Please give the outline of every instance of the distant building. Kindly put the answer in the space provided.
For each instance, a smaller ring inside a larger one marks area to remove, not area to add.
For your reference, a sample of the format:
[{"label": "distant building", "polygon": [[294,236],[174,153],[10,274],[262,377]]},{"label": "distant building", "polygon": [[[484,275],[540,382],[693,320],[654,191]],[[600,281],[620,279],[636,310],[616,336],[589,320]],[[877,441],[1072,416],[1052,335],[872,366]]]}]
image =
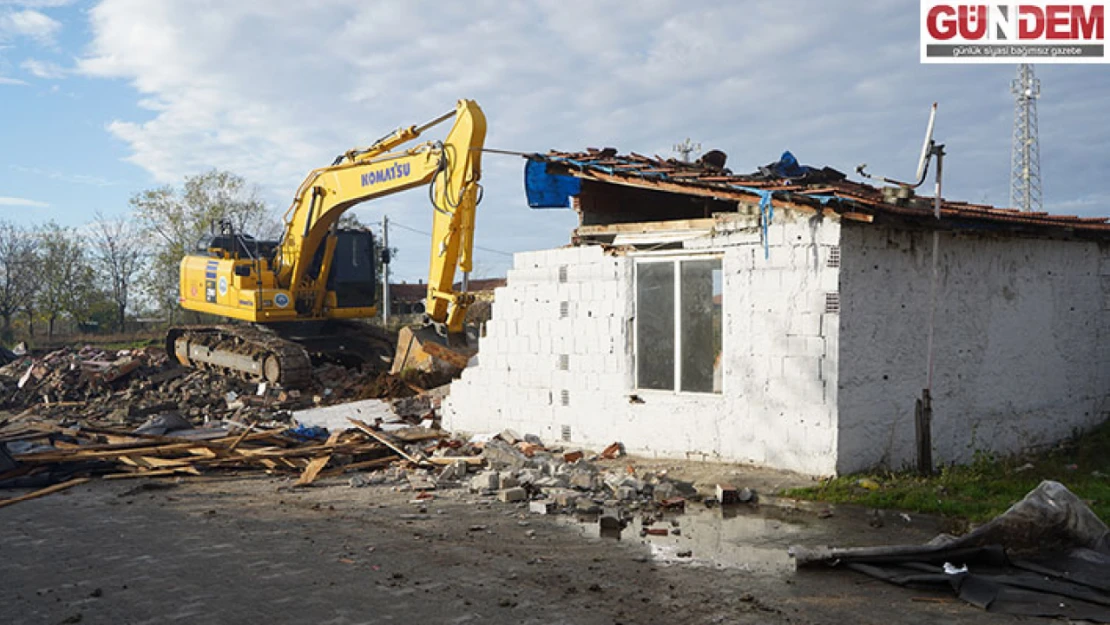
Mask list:
[{"label": "distant building", "polygon": [[[424,306],[427,295],[427,284],[421,282],[414,284],[406,283],[390,284],[390,296],[391,304],[390,311],[392,315],[409,315],[416,316],[423,315],[425,311]],[[506,282],[505,278],[492,278],[490,279],[473,279],[469,281],[469,292],[474,293],[478,301],[492,301],[494,289],[505,286]],[[462,287],[461,282],[456,282],[453,288],[459,291]]]}]

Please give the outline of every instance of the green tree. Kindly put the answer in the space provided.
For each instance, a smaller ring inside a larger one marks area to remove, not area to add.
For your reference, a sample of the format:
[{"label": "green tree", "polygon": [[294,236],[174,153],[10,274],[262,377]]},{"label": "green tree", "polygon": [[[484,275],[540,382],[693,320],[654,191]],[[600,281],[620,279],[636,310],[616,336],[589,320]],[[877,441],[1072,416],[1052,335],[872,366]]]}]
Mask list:
[{"label": "green tree", "polygon": [[133,283],[141,268],[144,255],[143,242],[136,225],[132,220],[120,219],[110,220],[98,213],[96,217],[93,232],[90,238],[90,249],[99,284],[104,285],[108,296],[115,308],[115,325],[120,332],[126,331],[126,316]]},{"label": "green tree", "polygon": [[86,253],[85,243],[73,229],[60,226],[51,220],[38,234],[41,262],[37,277],[39,284],[37,310],[46,318],[48,338],[53,337],[57,320],[66,314],[77,322],[85,319],[90,304],[96,297],[94,274]]},{"label": "green tree", "polygon": [[150,234],[149,245],[151,252],[146,278],[148,294],[172,322],[178,308],[179,263],[186,254],[196,251],[198,244],[210,234],[218,222],[228,219],[239,232],[263,238],[276,235],[279,226],[253,187],[248,186],[243,178],[232,173],[213,169],[202,174],[187,177],[182,188],[166,186],[140,192],[130,199],[136,219]]},{"label": "green tree", "polygon": [[37,266],[39,261],[37,254],[37,239],[25,229],[7,221],[0,221],[0,339],[9,343],[13,340],[12,325],[12,318],[18,311],[30,309],[38,285]]}]

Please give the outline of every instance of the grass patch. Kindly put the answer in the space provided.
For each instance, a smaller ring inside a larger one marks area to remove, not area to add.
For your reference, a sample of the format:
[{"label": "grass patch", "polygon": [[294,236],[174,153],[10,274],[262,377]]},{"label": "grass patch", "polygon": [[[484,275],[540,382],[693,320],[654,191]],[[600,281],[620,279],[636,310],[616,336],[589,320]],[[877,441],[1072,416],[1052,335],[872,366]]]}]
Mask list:
[{"label": "grass patch", "polygon": [[1062,483],[1091,506],[1092,510],[1103,520],[1110,520],[1110,420],[1092,431],[1063,443],[1044,453],[1003,458],[979,453],[970,465],[942,467],[934,476],[922,477],[910,472],[862,473],[826,480],[820,486],[784,491],[785,496],[828,502],[856,504],[873,508],[895,509],[934,514],[980,522],[994,517],[1022,498],[1043,480],[1054,480]]}]

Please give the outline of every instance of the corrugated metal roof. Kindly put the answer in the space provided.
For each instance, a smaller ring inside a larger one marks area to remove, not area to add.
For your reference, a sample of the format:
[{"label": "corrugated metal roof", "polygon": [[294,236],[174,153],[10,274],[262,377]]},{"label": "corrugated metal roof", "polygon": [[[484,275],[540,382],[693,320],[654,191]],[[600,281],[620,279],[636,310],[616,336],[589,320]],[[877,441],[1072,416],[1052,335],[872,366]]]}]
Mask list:
[{"label": "corrugated metal roof", "polygon": [[[580,178],[673,192],[687,192],[724,198],[753,197],[770,192],[773,201],[824,206],[835,211],[881,215],[885,214],[905,218],[933,218],[933,198],[920,195],[906,205],[886,201],[881,188],[847,180],[841,173],[831,169],[809,169],[809,175],[793,178],[781,178],[764,171],[746,175],[733,174],[730,170],[705,164],[649,157],[634,153],[619,156],[613,148],[598,149],[590,148],[583,152],[552,151],[545,155],[534,155],[530,158],[546,161],[557,170]],[[1109,218],[1034,213],[951,200],[942,199],[941,212],[942,220],[955,220],[967,225],[982,224],[1008,225],[1021,228],[1035,227],[1110,235]]]}]

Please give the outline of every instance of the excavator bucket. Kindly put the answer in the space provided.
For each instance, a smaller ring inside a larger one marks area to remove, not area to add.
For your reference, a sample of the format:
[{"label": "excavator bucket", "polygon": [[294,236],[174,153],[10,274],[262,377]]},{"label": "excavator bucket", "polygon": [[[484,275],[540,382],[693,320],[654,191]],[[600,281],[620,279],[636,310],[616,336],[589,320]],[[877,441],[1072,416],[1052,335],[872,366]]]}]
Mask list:
[{"label": "excavator bucket", "polygon": [[477,353],[477,349],[468,345],[463,337],[443,337],[433,326],[415,327],[405,326],[398,333],[397,348],[390,373],[399,374],[407,370],[456,374],[466,367],[470,359]]}]

